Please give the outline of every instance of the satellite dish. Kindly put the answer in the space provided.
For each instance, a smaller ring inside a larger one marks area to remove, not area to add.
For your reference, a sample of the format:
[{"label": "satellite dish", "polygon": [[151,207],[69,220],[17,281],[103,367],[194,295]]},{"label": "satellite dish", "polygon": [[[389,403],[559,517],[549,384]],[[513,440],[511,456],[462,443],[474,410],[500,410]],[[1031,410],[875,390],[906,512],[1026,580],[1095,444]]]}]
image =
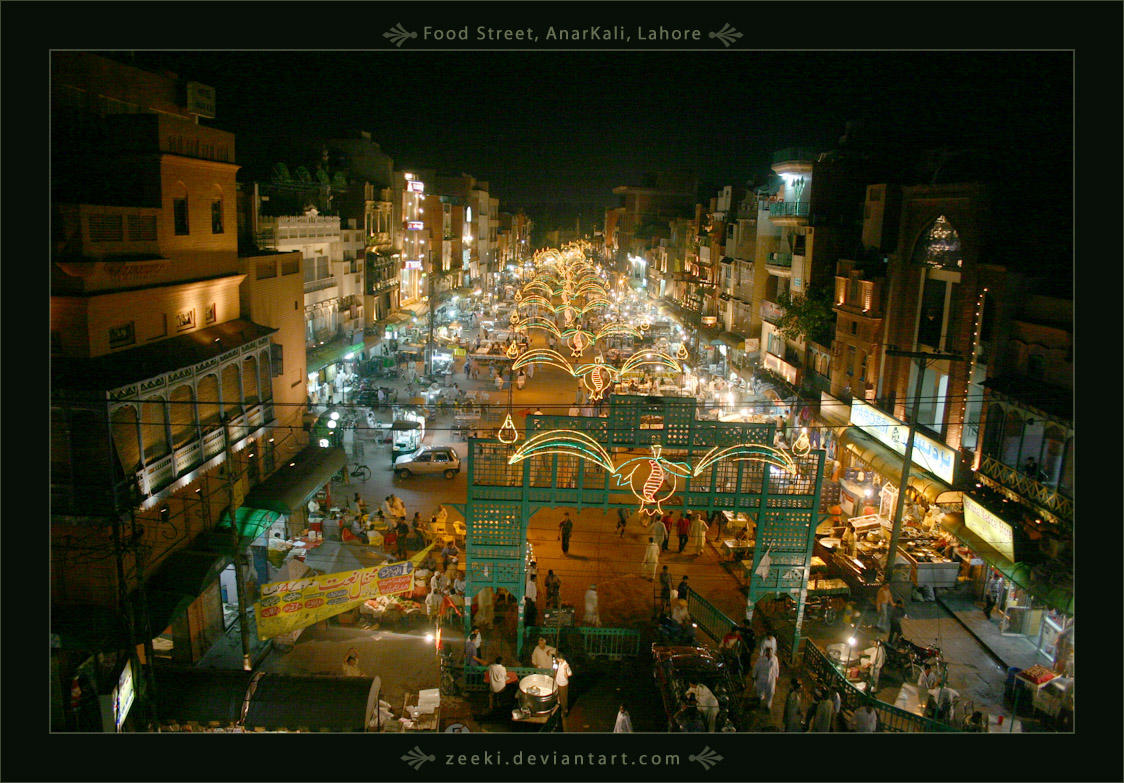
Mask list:
[{"label": "satellite dish", "polygon": [[366,706],[364,724],[368,730],[381,731],[381,712],[379,706],[379,700],[381,696],[381,676],[375,675],[372,680],[367,702]]}]

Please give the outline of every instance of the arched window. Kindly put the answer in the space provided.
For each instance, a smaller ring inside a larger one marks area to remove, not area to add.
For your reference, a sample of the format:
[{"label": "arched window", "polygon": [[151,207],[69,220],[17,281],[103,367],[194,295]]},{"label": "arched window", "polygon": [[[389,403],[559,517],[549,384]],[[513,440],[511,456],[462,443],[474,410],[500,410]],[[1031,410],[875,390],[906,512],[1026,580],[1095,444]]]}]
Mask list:
[{"label": "arched window", "polygon": [[198,382],[197,389],[199,423],[203,433],[209,432],[220,424],[219,388],[217,375],[208,374]]},{"label": "arched window", "polygon": [[189,235],[189,229],[188,191],[183,182],[178,182],[173,186],[172,193],[172,209],[174,224],[174,232],[176,236]]},{"label": "arched window", "polygon": [[223,414],[230,419],[240,415],[242,409],[241,404],[242,398],[240,380],[240,369],[237,363],[231,363],[224,367],[221,374],[222,388]]},{"label": "arched window", "polygon": [[216,184],[213,186],[211,198],[211,230],[212,234],[220,234],[224,233],[224,202],[222,188]]},{"label": "arched window", "polygon": [[172,448],[177,449],[196,438],[197,434],[195,417],[194,394],[190,385],[181,385],[173,390],[169,397],[169,413]]},{"label": "arched window", "polygon": [[998,459],[1002,458],[1002,435],[1006,411],[1003,406],[991,402],[984,411],[981,420],[984,430],[984,437],[983,454]]},{"label": "arched window", "polygon": [[272,399],[271,363],[270,353],[267,349],[259,354],[260,389],[261,399],[266,400]]},{"label": "arched window", "polygon": [[1058,484],[1059,491],[1071,498],[1073,494],[1074,439],[1071,435],[1065,443],[1064,454]]},{"label": "arched window", "polygon": [[1007,413],[1004,425],[1002,449],[1000,461],[1012,467],[1019,468],[1020,449],[1023,437],[1024,425],[1023,419],[1016,411],[1012,410]]},{"label": "arched window", "polygon": [[243,361],[242,370],[242,385],[244,402],[247,407],[251,407],[259,403],[258,385],[258,363],[256,357],[248,357]]},{"label": "arched window", "polygon": [[136,408],[130,405],[117,408],[111,416],[111,424],[113,436],[113,443],[122,468],[126,476],[135,474],[141,467],[137,425],[138,417]]},{"label": "arched window", "polygon": [[962,250],[958,233],[946,217],[941,214],[920,237],[914,247],[912,262],[916,264],[924,264],[941,269],[960,269],[962,265]]},{"label": "arched window", "polygon": [[1040,471],[1045,477],[1045,483],[1051,486],[1057,486],[1061,477],[1062,463],[1067,442],[1066,434],[1060,426],[1052,424],[1045,428],[1043,436],[1042,454],[1040,460]]},{"label": "arched window", "polygon": [[170,450],[167,435],[167,424],[165,403],[162,397],[157,396],[147,399],[141,403],[141,436],[144,447],[145,462],[149,463],[167,455]]}]

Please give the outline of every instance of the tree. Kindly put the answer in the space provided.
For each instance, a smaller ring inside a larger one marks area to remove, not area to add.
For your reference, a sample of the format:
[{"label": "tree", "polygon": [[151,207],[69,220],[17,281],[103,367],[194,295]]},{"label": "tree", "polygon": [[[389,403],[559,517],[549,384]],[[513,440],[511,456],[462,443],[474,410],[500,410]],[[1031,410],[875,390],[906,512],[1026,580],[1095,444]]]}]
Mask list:
[{"label": "tree", "polygon": [[793,340],[809,339],[824,345],[830,345],[831,337],[831,330],[834,320],[830,293],[826,288],[819,287],[810,289],[807,294],[792,295],[787,291],[777,295],[777,304],[784,308],[784,313],[777,323],[778,330],[787,338]]}]

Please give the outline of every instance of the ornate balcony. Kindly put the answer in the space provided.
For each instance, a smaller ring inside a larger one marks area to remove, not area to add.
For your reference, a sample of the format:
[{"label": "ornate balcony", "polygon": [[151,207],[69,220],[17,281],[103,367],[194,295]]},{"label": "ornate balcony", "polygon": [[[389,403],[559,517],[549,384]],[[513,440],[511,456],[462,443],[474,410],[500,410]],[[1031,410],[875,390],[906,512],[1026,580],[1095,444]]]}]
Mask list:
[{"label": "ornate balcony", "polygon": [[1029,502],[1042,510],[1070,523],[1073,521],[1073,501],[1057,490],[1039,482],[1017,469],[1002,463],[992,457],[984,455],[978,473],[999,485],[999,488],[1017,494],[1019,499]]}]

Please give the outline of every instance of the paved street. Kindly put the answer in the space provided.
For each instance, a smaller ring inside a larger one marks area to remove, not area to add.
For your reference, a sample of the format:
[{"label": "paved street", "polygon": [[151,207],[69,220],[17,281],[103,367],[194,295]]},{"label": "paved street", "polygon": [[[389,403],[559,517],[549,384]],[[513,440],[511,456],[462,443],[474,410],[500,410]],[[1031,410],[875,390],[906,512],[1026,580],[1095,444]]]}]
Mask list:
[{"label": "paved street", "polygon": [[[566,731],[611,731],[619,704],[627,704],[637,731],[666,731],[666,722],[648,656],[658,598],[657,585],[641,575],[640,564],[648,537],[646,518],[632,513],[623,536],[616,533],[616,511],[587,508],[570,512],[575,524],[568,554],[561,551],[558,527],[563,509],[541,509],[530,518],[528,535],[538,559],[540,583],[550,569],[561,579],[561,603],[575,608],[575,622],[583,623],[585,589],[597,585],[601,626],[632,628],[641,632],[641,655],[631,661],[589,661],[575,674]],[[432,645],[423,638],[429,627],[420,619],[411,626],[381,629],[327,623],[306,629],[290,652],[270,652],[258,666],[266,671],[296,674],[337,674],[347,649],[358,650],[363,672],[382,676],[385,699],[398,711],[406,694],[438,685],[439,671]],[[980,643],[981,625],[973,634],[941,603],[911,603],[902,629],[913,641],[940,645],[949,664],[947,684],[992,714],[1010,714],[1003,695],[1007,671]],[[374,508],[391,492],[402,498],[410,515],[419,510],[426,518],[444,504],[465,502],[467,469],[449,481],[438,475],[398,479],[390,469],[390,445],[365,442],[360,456],[353,450],[351,457],[372,467],[372,479],[335,490],[356,491]],[[675,584],[686,574],[693,589],[734,620],[745,615],[745,587],[710,539],[700,555],[679,551],[674,535],[668,551],[661,553],[660,566],[668,565]],[[575,398],[576,381],[558,369],[540,366],[524,388],[511,394],[513,419],[522,434],[525,416],[537,408],[547,413],[568,410]],[[443,723],[461,723],[473,731],[519,731],[533,728],[512,723],[505,712],[488,713],[486,693],[443,700]],[[484,656],[502,655],[510,665],[514,664],[515,607],[500,603],[493,626],[484,628]],[[885,634],[865,625],[853,630],[807,618],[804,633],[822,648],[855,633],[859,650]],[[497,391],[484,369],[479,380],[466,380],[461,359],[448,383],[485,395],[495,411],[488,419],[496,426],[508,410],[508,390]],[[750,709],[750,726],[755,730],[779,730],[783,722],[783,705],[789,688],[788,663],[784,661],[772,710]],[[451,445],[464,460],[468,444],[452,435],[452,410],[427,421],[425,445]],[[887,666],[876,696],[893,705],[902,689],[903,674]],[[210,657],[212,665],[222,666],[225,659],[237,661],[238,634],[229,634]],[[1033,651],[991,641],[1006,652],[1005,665],[1028,666],[1033,660]],[[950,594],[946,599],[963,616],[982,615],[969,598]],[[444,639],[458,651],[464,637],[458,622],[444,629]],[[380,383],[400,390],[400,399],[406,399],[406,380],[390,379]],[[519,665],[530,665],[528,649]],[[714,642],[700,633],[702,644]],[[1026,731],[1034,725],[1023,720]]]}]

